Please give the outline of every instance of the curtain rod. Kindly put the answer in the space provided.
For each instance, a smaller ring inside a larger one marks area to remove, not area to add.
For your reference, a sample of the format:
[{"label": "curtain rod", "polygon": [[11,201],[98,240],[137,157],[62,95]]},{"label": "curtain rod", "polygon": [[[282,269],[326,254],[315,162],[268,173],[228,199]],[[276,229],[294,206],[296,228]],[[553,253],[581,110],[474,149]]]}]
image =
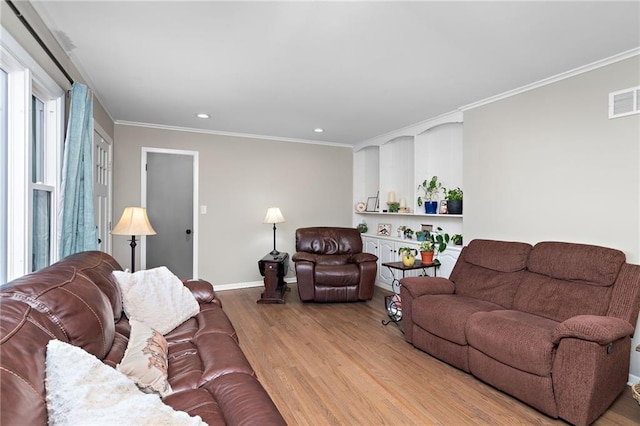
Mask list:
[{"label": "curtain rod", "polygon": [[49,57],[63,74],[69,82],[71,84],[75,83],[73,79],[54,55],[44,42],[35,31],[22,14],[16,7],[11,0],[4,0],[9,6],[18,18],[23,24],[29,32],[35,39]]}]

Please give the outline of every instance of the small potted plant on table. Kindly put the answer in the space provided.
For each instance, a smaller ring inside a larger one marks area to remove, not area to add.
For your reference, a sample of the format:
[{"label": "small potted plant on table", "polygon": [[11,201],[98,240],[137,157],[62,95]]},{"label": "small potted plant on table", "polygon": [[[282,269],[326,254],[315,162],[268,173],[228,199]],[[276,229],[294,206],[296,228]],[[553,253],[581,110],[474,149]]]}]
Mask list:
[{"label": "small potted plant on table", "polygon": [[421,257],[421,262],[424,264],[429,264],[433,263],[434,253],[434,247],[433,242],[429,240],[424,240],[420,245],[419,249]]},{"label": "small potted plant on table", "polygon": [[402,261],[403,265],[407,267],[411,267],[414,266],[415,262],[415,257],[417,253],[417,250],[413,248],[407,247],[402,247],[398,249],[398,254],[402,257]]}]

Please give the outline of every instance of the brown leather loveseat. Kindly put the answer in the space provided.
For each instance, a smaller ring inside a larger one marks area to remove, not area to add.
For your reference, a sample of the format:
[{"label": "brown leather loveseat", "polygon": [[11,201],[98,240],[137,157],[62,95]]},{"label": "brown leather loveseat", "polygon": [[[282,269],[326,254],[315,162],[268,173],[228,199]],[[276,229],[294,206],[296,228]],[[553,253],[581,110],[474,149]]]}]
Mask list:
[{"label": "brown leather loveseat", "polygon": [[295,263],[298,290],[301,301],[330,302],[350,302],[370,300],[372,296],[377,272],[377,256],[362,252],[363,245],[361,236],[358,230],[353,228],[333,227],[309,227],[296,229],[296,252],[292,259]]},{"label": "brown leather loveseat", "polygon": [[412,277],[401,280],[401,292],[405,338],[416,347],[510,394],[554,418],[558,417],[576,425],[586,425],[598,418],[624,389],[628,380],[631,348],[631,339],[637,320],[640,301],[640,266],[626,263],[625,256],[621,251],[597,246],[556,242],[542,242],[532,246],[525,243],[482,240],[473,240],[462,252],[449,278]]},{"label": "brown leather loveseat", "polygon": [[[113,258],[105,253],[95,251],[75,254],[51,266],[3,285],[0,289],[0,425],[46,425],[48,421],[45,386],[45,360],[47,343],[53,338],[82,348],[113,367],[122,359],[127,345],[130,328],[128,320],[123,313],[121,293],[111,272],[122,269]],[[199,303],[200,312],[164,336],[169,344],[168,363],[169,382],[174,392],[162,400],[175,409],[199,416],[210,425],[237,424],[281,425],[285,423],[273,402],[260,383],[238,344],[237,336],[210,284],[204,280],[185,283]]]}]

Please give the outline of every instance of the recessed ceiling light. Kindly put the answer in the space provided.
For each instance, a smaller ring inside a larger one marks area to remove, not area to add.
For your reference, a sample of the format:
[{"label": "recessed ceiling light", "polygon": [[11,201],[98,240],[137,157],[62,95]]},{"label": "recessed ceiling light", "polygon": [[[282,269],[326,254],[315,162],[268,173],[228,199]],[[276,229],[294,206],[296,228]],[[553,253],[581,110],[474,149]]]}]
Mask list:
[{"label": "recessed ceiling light", "polygon": [[322,133],[324,130],[321,128],[316,128],[315,127],[314,132],[318,133]]},{"label": "recessed ceiling light", "polygon": [[202,119],[206,119],[210,118],[210,115],[206,113],[197,113],[196,115],[197,117]]}]

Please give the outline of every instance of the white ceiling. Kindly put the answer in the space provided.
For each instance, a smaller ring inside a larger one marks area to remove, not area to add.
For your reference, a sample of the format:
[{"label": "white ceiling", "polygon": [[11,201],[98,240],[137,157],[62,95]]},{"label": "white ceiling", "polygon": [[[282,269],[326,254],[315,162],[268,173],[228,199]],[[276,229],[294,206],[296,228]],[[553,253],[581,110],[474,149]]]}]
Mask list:
[{"label": "white ceiling", "polygon": [[[64,1],[31,1],[114,120],[286,138],[353,144],[454,110],[463,106],[640,46],[640,1],[490,2],[298,2]],[[197,112],[209,112],[213,118],[205,121],[194,117]],[[313,133],[315,127],[325,128],[324,134]]]}]

